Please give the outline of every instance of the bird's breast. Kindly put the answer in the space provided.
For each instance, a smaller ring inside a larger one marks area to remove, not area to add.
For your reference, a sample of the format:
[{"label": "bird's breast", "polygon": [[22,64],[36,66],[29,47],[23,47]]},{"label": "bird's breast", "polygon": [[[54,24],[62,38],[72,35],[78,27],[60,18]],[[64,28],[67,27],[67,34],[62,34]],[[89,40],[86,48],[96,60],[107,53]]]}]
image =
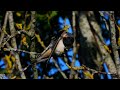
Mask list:
[{"label": "bird's breast", "polygon": [[60,40],[55,50],[55,53],[59,55],[63,53],[65,48],[64,43],[63,45],[63,40]]}]

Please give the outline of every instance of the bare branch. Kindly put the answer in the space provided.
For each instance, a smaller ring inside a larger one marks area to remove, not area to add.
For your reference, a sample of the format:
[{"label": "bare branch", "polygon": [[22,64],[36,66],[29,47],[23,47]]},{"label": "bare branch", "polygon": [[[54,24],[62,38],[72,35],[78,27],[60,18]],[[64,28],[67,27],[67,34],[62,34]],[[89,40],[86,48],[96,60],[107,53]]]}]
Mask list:
[{"label": "bare branch", "polygon": [[7,37],[6,41],[3,42],[0,46],[3,47],[4,47],[4,44],[5,46],[7,42],[12,38],[19,34],[23,33],[28,35],[26,31],[22,30],[20,31],[16,31],[16,33],[12,35],[8,35],[8,39]]},{"label": "bare branch", "polygon": [[[71,66],[73,67],[75,63],[77,51],[79,50],[77,50],[76,39],[76,20],[75,16],[76,18],[75,11],[72,11],[72,24],[74,37],[73,50],[73,54]],[[68,78],[72,79],[75,73],[71,68],[71,70],[70,77]]]},{"label": "bare branch", "polygon": [[92,69],[88,67],[87,67],[84,65],[83,65],[79,67],[73,67],[69,66],[66,62],[66,66],[67,65],[69,69],[76,70],[83,70],[92,72],[93,75],[97,73],[98,74],[109,74],[113,76],[115,76],[115,79],[118,75],[117,74],[108,72],[108,73],[100,71],[94,70],[96,69]]},{"label": "bare branch", "polygon": [[[100,59],[101,57],[101,62],[104,63],[106,63],[109,69],[110,73],[116,74],[117,71],[114,63],[110,55],[111,50],[108,51],[107,49],[106,51],[106,46],[107,48],[108,49],[109,49],[107,45],[106,45],[104,41],[101,33],[101,29],[96,20],[95,21],[95,16],[93,11],[89,11],[89,17],[91,17],[91,19],[89,19],[89,21],[92,26],[94,30],[95,31],[91,31],[93,32],[96,39],[96,43],[98,46],[98,48],[101,54]],[[101,67],[103,66],[99,66],[99,70]]]},{"label": "bare branch", "polygon": [[0,39],[0,49],[1,47],[1,46],[5,33],[4,33],[6,29],[8,17],[9,13],[8,12],[8,10],[5,15],[4,24],[3,25],[1,34]]},{"label": "bare branch", "polygon": [[10,47],[8,48],[4,48],[4,51],[10,51],[19,52],[23,52],[29,54],[31,54],[35,55],[36,54],[41,54],[36,52],[31,52],[23,50],[11,48]]},{"label": "bare branch", "polygon": [[64,72],[60,69],[57,63],[54,59],[53,57],[52,59],[58,71],[60,72],[64,79],[68,79]]},{"label": "bare branch", "polygon": [[111,41],[113,53],[116,66],[118,75],[120,79],[120,64],[119,55],[117,49],[116,36],[116,35],[115,31],[116,33],[115,28],[115,24],[114,11],[110,11],[110,25],[111,37]]},{"label": "bare branch", "polygon": [[[9,22],[11,35],[14,35],[16,31],[15,30],[14,24],[13,15],[12,11],[8,11],[9,13]],[[26,79],[26,77],[23,71],[22,73],[21,70],[22,72],[22,68],[19,55],[15,52],[16,63],[18,66],[18,70],[20,71],[20,75],[22,79]],[[17,49],[17,45],[16,40],[15,38],[12,38],[11,43],[12,47]]]},{"label": "bare branch", "polygon": [[[35,17],[35,11],[31,11],[31,23],[30,21],[31,25],[31,28],[29,32],[31,32],[31,35],[30,33],[31,37],[34,35],[35,35],[35,20],[36,22]],[[36,63],[34,63],[32,66],[34,77],[34,79],[38,79],[38,72],[36,67]],[[35,39],[33,39],[31,43],[30,50],[32,52],[36,51],[35,50]],[[30,56],[31,61],[33,61],[33,63],[35,59],[35,55],[33,54],[32,54]]]}]

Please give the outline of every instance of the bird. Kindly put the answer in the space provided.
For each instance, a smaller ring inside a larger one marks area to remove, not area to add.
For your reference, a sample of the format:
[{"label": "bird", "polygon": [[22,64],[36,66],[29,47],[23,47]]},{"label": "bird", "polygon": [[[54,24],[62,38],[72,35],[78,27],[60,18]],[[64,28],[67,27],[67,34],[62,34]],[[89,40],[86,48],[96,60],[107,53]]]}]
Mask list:
[{"label": "bird", "polygon": [[70,49],[73,45],[74,39],[73,35],[71,33],[64,31],[63,32],[59,38],[58,39],[54,38],[53,38],[48,46],[39,56],[34,62],[39,63],[43,61],[45,61],[50,58],[51,54],[53,53],[57,55],[60,55],[64,53],[66,49],[67,50]]},{"label": "bird", "polygon": [[26,67],[22,70],[24,71],[30,66],[36,63],[39,63],[50,59],[53,53],[57,54],[55,55],[60,55],[64,53],[66,49],[67,50],[70,50],[68,49],[72,48],[74,40],[74,38],[73,34],[72,34],[67,31],[70,26],[66,26],[68,25],[64,26],[64,28],[62,30],[61,29],[57,38],[53,37],[55,38],[52,38],[50,43],[41,54],[37,55],[37,58],[33,60],[35,61],[30,62],[32,63],[30,64]]}]

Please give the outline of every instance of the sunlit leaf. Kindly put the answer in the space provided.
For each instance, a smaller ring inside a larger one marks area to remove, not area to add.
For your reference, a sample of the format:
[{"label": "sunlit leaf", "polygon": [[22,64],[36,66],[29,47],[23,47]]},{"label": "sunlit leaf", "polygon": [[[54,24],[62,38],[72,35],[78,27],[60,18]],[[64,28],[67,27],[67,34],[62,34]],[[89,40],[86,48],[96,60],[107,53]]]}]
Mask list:
[{"label": "sunlit leaf", "polygon": [[17,28],[22,30],[22,28],[23,28],[21,23],[16,23],[16,26]]},{"label": "sunlit leaf", "polygon": [[27,25],[25,29],[26,30],[30,30],[31,26],[30,28],[30,25]]},{"label": "sunlit leaf", "polygon": [[16,13],[16,14],[19,18],[21,15],[21,13],[17,12]]},{"label": "sunlit leaf", "polygon": [[52,11],[50,15],[50,18],[52,18],[57,15],[57,11]]},{"label": "sunlit leaf", "polygon": [[111,51],[107,45],[104,45],[104,47],[110,54],[111,52]]},{"label": "sunlit leaf", "polygon": [[40,43],[43,48],[46,48],[44,44],[39,35],[40,34],[35,34],[35,38],[36,37],[38,42]]},{"label": "sunlit leaf", "polygon": [[117,25],[117,27],[120,33],[120,26]]},{"label": "sunlit leaf", "polygon": [[27,14],[26,17],[29,17],[30,15],[31,14]]},{"label": "sunlit leaf", "polygon": [[93,74],[92,74],[88,71],[83,71],[84,75],[90,79],[94,79]]},{"label": "sunlit leaf", "polygon": [[120,45],[120,37],[119,37],[117,42],[118,44],[119,47]]},{"label": "sunlit leaf", "polygon": [[14,63],[15,61],[16,60],[14,56],[11,56],[11,59]]},{"label": "sunlit leaf", "polygon": [[28,49],[29,46],[26,40],[26,36],[23,36],[22,41],[21,39],[22,44],[26,46]]},{"label": "sunlit leaf", "polygon": [[7,56],[9,55],[5,55],[5,58],[4,58],[7,63],[7,68],[11,69],[12,67],[12,63],[10,59],[11,55]]}]

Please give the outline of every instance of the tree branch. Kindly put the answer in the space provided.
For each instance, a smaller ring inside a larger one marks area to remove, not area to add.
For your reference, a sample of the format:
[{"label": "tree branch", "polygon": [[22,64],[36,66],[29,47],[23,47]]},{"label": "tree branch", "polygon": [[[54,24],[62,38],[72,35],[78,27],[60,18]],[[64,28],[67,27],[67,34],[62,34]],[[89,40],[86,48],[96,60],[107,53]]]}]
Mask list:
[{"label": "tree branch", "polygon": [[[35,36],[35,20],[36,22],[35,17],[35,11],[31,11],[31,28],[29,32],[33,33],[29,35],[31,35],[31,38],[34,34]],[[36,67],[36,63],[35,62],[32,66],[34,77],[34,79],[38,79],[38,72]],[[30,50],[31,52],[35,52],[35,39],[33,39],[31,43]],[[30,54],[30,58],[33,63],[35,59],[35,55],[34,54]]]},{"label": "tree branch", "polygon": [[[76,43],[76,20],[75,16],[76,18],[75,11],[72,11],[72,24],[74,37],[73,50],[73,54],[71,66],[74,67],[75,62],[76,58],[77,51],[78,51]],[[73,79],[73,77],[75,74],[74,70],[71,69],[71,72],[69,78],[72,79]]]},{"label": "tree branch", "polygon": [[110,25],[111,37],[111,41],[113,53],[116,66],[119,79],[120,77],[120,64],[119,55],[117,49],[116,36],[116,35],[115,31],[116,33],[115,28],[115,24],[114,11],[110,11]]},{"label": "tree branch", "polygon": [[61,70],[57,63],[54,59],[53,57],[52,59],[58,71],[60,72],[64,79],[68,79],[64,72]]},{"label": "tree branch", "polygon": [[[24,73],[23,71],[22,73],[22,68],[19,55],[17,54],[19,53],[13,52],[15,53],[16,63],[18,66],[18,70],[20,71],[20,75],[22,79],[26,79],[26,77]],[[14,35],[16,31],[15,30],[14,24],[13,15],[12,11],[8,11],[9,13],[9,22],[11,35]],[[11,43],[12,47],[17,49],[17,47],[16,38],[14,38],[16,37],[12,38]]]},{"label": "tree branch", "polygon": [[5,15],[4,23],[2,29],[2,31],[0,37],[0,48],[1,50],[1,46],[5,33],[4,33],[6,29],[8,17],[8,15],[9,15],[8,10]]},{"label": "tree branch", "polygon": [[[88,14],[89,21],[91,26],[91,30],[95,39],[96,43],[98,47],[98,49],[101,55],[99,56],[101,57],[97,57],[97,59],[100,58],[99,62],[100,62],[104,63],[104,61],[107,65],[109,69],[110,73],[112,73],[116,74],[117,71],[114,63],[111,57],[109,52],[105,50],[107,49],[104,48],[105,43],[102,36],[101,31],[101,29],[97,22],[95,18],[95,16],[93,11],[89,11]],[[101,67],[102,66],[99,66],[99,70]]]}]

